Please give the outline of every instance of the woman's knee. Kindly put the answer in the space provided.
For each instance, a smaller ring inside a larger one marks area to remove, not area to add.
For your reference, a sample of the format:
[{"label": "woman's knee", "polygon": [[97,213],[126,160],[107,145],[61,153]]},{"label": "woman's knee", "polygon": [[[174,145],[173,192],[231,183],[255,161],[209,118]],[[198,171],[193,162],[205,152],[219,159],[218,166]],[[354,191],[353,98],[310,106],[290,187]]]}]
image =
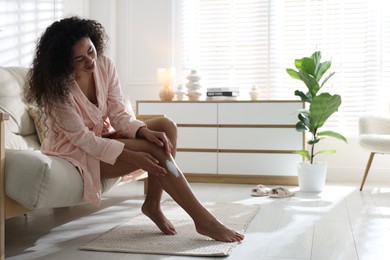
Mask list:
[{"label": "woman's knee", "polygon": [[173,139],[176,139],[170,141],[175,141],[176,140],[177,134],[177,127],[176,123],[169,118],[165,117],[161,117],[159,118],[153,119],[145,122],[147,125],[149,129],[156,131],[165,132],[169,138]]},{"label": "woman's knee", "polygon": [[169,118],[165,117],[161,118],[163,122],[162,123],[164,128],[168,130],[165,132],[172,132],[176,137],[177,133],[177,126],[175,122]]}]

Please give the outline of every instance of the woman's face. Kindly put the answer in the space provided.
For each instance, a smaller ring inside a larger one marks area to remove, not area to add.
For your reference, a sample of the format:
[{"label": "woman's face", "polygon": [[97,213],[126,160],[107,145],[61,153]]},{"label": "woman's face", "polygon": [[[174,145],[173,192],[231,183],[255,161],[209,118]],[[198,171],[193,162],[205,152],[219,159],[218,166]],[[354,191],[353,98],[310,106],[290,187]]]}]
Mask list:
[{"label": "woman's face", "polygon": [[84,37],[77,41],[72,48],[72,54],[74,67],[76,76],[85,73],[91,73],[94,71],[96,63],[96,59],[97,55],[95,47],[93,43],[90,39],[89,37]]}]

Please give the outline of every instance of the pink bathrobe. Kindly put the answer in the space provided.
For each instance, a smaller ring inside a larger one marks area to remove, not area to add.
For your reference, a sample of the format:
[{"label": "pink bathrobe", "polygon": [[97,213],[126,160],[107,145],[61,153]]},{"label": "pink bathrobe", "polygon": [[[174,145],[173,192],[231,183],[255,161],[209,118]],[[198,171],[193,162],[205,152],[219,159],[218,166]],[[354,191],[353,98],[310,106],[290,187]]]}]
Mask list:
[{"label": "pink bathrobe", "polygon": [[43,142],[41,149],[44,154],[56,156],[69,160],[80,172],[84,182],[84,199],[88,202],[99,206],[101,198],[100,161],[113,164],[124,149],[124,144],[116,140],[101,137],[115,131],[121,135],[130,138],[134,138],[139,128],[145,125],[143,122],[136,120],[134,116],[128,113],[122,99],[122,95],[119,80],[114,64],[109,58],[103,56],[97,59],[95,70],[93,74],[94,78],[98,103],[97,105],[92,104],[82,92],[75,81],[73,86],[69,94],[69,104],[58,104],[54,112],[55,116],[55,120],[49,118],[47,123],[49,127],[46,137]]}]

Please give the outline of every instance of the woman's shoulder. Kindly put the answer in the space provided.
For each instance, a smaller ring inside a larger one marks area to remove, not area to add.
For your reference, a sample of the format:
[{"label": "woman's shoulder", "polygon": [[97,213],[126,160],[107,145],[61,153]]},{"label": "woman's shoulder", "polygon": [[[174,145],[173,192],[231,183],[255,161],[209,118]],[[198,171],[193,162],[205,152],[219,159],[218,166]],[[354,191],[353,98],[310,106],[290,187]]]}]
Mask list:
[{"label": "woman's shoulder", "polygon": [[105,77],[110,78],[116,75],[116,68],[114,64],[114,63],[110,57],[101,55],[103,56],[99,56],[98,61],[98,73],[102,75],[105,75]]},{"label": "woman's shoulder", "polygon": [[100,65],[101,63],[101,66],[108,67],[113,66],[114,64],[111,58],[107,56],[103,55],[102,55],[98,57],[98,61]]}]

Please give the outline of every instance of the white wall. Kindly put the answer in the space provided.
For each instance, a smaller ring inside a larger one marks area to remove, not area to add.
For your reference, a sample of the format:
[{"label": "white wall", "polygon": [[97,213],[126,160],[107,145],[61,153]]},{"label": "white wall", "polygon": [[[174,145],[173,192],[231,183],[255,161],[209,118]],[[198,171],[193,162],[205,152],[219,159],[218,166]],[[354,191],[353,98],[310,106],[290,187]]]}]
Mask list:
[{"label": "white wall", "polygon": [[137,100],[144,100],[159,99],[158,94],[161,87],[157,81],[156,72],[157,68],[162,67],[169,67],[174,65],[173,58],[173,0],[89,0],[85,0],[79,3],[77,0],[66,0],[67,4],[66,12],[69,13],[75,12],[79,15],[83,15],[97,20],[103,24],[110,39],[108,53],[109,56],[115,61],[125,96],[129,98],[134,108]]},{"label": "white wall", "polygon": [[131,102],[135,105],[135,101],[141,99],[143,100],[158,99],[158,94],[160,87],[157,82],[156,73],[157,68],[162,67],[169,67],[173,65],[172,56],[172,0],[141,0],[135,1],[119,0],[117,3],[117,50],[117,65],[123,88],[126,95],[130,96]]},{"label": "white wall", "polygon": [[116,28],[117,24],[116,13],[117,9],[116,4],[117,0],[93,0],[89,5],[89,11],[88,18],[97,20],[102,24],[106,32],[109,37],[108,49],[106,54],[112,58],[116,63],[116,38],[117,32]]},{"label": "white wall", "polygon": [[63,4],[63,17],[72,16],[81,16],[81,17],[90,15],[89,14],[89,0],[60,0]]},{"label": "white wall", "polygon": [[[108,54],[113,58],[116,63],[124,94],[129,96],[134,108],[137,100],[157,100],[160,87],[156,79],[156,68],[161,67],[169,67],[178,63],[173,50],[178,47],[173,33],[180,28],[174,23],[173,14],[173,9],[178,7],[178,1],[170,0],[57,0],[57,6],[62,10],[57,10],[57,16],[60,11],[62,16],[77,15],[95,19],[102,23],[110,38]],[[30,62],[33,42],[32,38],[37,38],[40,32],[50,20],[41,23],[39,28],[34,28],[32,34],[24,32],[29,28],[24,28],[24,19],[21,15],[21,11],[36,8],[30,0],[18,0],[12,1],[0,0],[0,61],[0,66],[28,66]],[[338,152],[334,155],[321,155],[316,159],[328,162],[328,180],[347,181],[354,181],[358,185],[362,177],[369,153],[359,146],[356,138],[349,138],[348,145],[336,140],[328,139],[318,145],[318,149],[324,149],[335,148]],[[377,155],[374,160],[368,181],[390,181],[390,155]],[[29,37],[29,45],[25,43]],[[56,16],[52,13],[52,19]]]}]

